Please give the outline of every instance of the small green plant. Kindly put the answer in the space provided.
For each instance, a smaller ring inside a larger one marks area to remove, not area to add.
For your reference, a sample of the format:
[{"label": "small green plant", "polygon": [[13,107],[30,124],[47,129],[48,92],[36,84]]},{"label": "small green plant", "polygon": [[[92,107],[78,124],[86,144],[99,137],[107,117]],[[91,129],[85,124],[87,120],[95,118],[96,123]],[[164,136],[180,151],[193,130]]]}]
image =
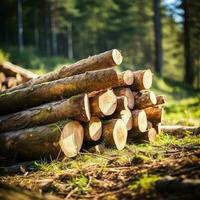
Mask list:
[{"label": "small green plant", "polygon": [[160,177],[156,175],[149,175],[145,173],[146,174],[142,174],[140,178],[136,181],[134,181],[128,185],[128,188],[131,190],[133,190],[141,192],[147,192],[149,190],[154,188],[155,184],[159,179],[160,181]]},{"label": "small green plant", "polygon": [[0,49],[0,64],[4,63],[3,62],[8,60],[9,58],[9,54],[4,52],[4,51]]}]

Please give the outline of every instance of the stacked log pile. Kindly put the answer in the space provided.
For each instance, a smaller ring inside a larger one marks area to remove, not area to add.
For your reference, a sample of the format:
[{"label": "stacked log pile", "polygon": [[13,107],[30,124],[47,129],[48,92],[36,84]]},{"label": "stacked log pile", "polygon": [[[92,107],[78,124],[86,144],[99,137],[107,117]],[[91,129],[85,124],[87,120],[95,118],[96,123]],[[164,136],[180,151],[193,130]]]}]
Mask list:
[{"label": "stacked log pile", "polygon": [[6,61],[1,64],[0,65],[0,91],[4,91],[7,89],[9,89],[26,82],[29,81],[29,80],[37,77],[37,75],[25,69],[13,64],[9,62]]},{"label": "stacked log pile", "polygon": [[5,157],[24,160],[37,159],[44,157],[49,157],[54,158],[64,154],[68,157],[76,156],[80,151],[85,150],[92,152],[103,152],[103,144],[109,147],[113,146],[119,150],[123,149],[128,141],[132,142],[140,140],[146,140],[153,141],[158,133],[162,117],[164,101],[163,96],[156,96],[155,93],[149,90],[152,84],[152,72],[149,70],[117,72],[114,67],[120,65],[123,59],[122,55],[119,50],[114,49],[79,61],[69,66],[65,66],[60,69],[41,76],[35,77],[24,83],[12,88],[0,92],[0,155]]}]

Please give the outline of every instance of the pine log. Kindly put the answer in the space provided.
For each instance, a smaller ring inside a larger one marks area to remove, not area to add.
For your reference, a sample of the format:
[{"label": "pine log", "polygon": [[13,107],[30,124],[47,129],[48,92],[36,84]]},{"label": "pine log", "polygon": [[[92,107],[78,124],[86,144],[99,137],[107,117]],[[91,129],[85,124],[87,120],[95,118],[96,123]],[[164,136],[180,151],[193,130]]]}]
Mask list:
[{"label": "pine log", "polygon": [[163,108],[157,107],[147,107],[149,108],[145,108],[144,110],[146,114],[148,121],[152,122],[153,123],[158,123],[162,122],[163,114]]},{"label": "pine log", "polygon": [[92,116],[102,117],[112,115],[116,109],[117,103],[117,98],[112,89],[108,89],[107,91],[99,92],[96,96],[92,97],[89,99],[90,103],[90,107]]},{"label": "pine log", "polygon": [[107,145],[109,146],[110,145],[115,146],[118,150],[122,150],[125,147],[127,138],[127,129],[125,124],[123,120],[121,119],[113,119],[111,120],[103,121],[103,128],[102,137]]},{"label": "pine log", "polygon": [[70,121],[69,123],[68,121],[62,130],[62,131],[59,143],[63,153],[68,157],[72,157],[76,156],[79,152],[82,146],[84,137],[84,129],[82,125],[77,121]]},{"label": "pine log", "polygon": [[135,104],[134,108],[139,109],[148,108],[146,107],[154,106],[157,102],[156,96],[154,92],[150,91],[146,91],[143,93],[137,93],[133,92],[135,99]]},{"label": "pine log", "polygon": [[118,97],[117,98],[117,106],[115,110],[115,112],[119,112],[123,110],[127,110],[128,108],[128,101],[126,96],[120,96]]},{"label": "pine log", "polygon": [[[102,70],[96,71],[92,71],[58,80],[37,85],[30,88],[26,88],[3,94],[0,94],[0,99],[1,115],[22,110],[26,108],[36,106],[48,102],[65,98],[76,95],[81,93],[85,93],[99,90],[104,89],[111,87],[116,87],[120,86],[118,79],[118,77],[121,81],[123,76],[125,82],[126,79],[127,81],[126,74],[117,74],[115,70],[111,68],[111,69]],[[126,82],[123,83],[126,84]]]},{"label": "pine log", "polygon": [[123,59],[122,55],[121,54],[117,49],[112,49],[114,50],[107,51],[103,53],[93,56],[91,56],[85,59],[79,61],[75,63],[68,66],[65,66],[58,70],[42,75],[27,82],[23,84],[18,86],[14,89],[13,90],[9,90],[9,92],[12,91],[28,87],[32,87],[34,85],[56,80],[84,73],[88,71],[98,70],[113,67],[117,65],[120,65]]},{"label": "pine log", "polygon": [[130,88],[120,87],[119,88],[115,88],[114,91],[114,92],[116,95],[117,96],[126,96],[128,101],[128,107],[131,109],[133,109],[134,105],[134,96]]},{"label": "pine log", "polygon": [[99,154],[103,154],[104,153],[104,149],[105,149],[104,145],[100,144],[96,145],[87,150],[87,152],[92,153]]},{"label": "pine log", "polygon": [[190,126],[174,125],[161,125],[160,127],[161,131],[163,131],[165,133],[176,136],[177,135],[183,135],[185,133],[189,132],[195,135],[196,135],[200,134],[200,126]]},{"label": "pine log", "polygon": [[122,119],[124,122],[127,128],[127,130],[131,130],[132,128],[133,119],[132,118],[132,114],[130,110],[128,109],[125,110],[117,111],[112,115],[107,118],[110,119]]},{"label": "pine log", "polygon": [[90,121],[89,122],[84,124],[84,141],[95,141],[99,140],[102,134],[102,124],[101,120],[97,117],[92,117]]},{"label": "pine log", "polygon": [[132,113],[133,122],[132,126],[133,131],[140,132],[145,132],[147,129],[148,124],[147,123],[147,117],[144,111],[145,110],[133,110]]},{"label": "pine log", "polygon": [[3,83],[6,79],[6,77],[4,73],[2,72],[0,72],[0,83]]},{"label": "pine log", "polygon": [[165,100],[164,96],[158,96],[156,97],[157,101],[156,105],[161,105],[165,104]]},{"label": "pine log", "polygon": [[0,134],[0,155],[6,157],[18,160],[30,160],[43,158],[45,157],[50,158],[49,155],[53,158],[57,157],[59,153],[60,149],[58,144],[61,132],[63,125],[55,124],[50,124],[52,125],[41,126],[32,128],[24,129],[16,131],[8,132]]},{"label": "pine log", "polygon": [[152,84],[152,75],[153,75],[151,71],[152,70],[141,70],[133,72],[134,80],[134,82],[132,86],[131,87],[132,90],[135,91],[145,90],[150,88]]},{"label": "pine log", "polygon": [[48,124],[63,120],[67,118],[75,119],[78,120],[86,122],[90,120],[90,111],[89,102],[87,94],[82,94],[80,95],[74,96],[66,100],[63,100],[50,103],[42,105],[43,106],[34,107],[30,109],[7,115],[0,117],[0,133],[2,132],[6,132],[35,126]]},{"label": "pine log", "polygon": [[39,76],[30,71],[18,66],[11,63],[7,61],[5,61],[1,64],[3,65],[0,65],[0,71],[5,73],[6,76],[11,76],[15,77],[17,75],[15,74],[20,74],[25,78],[27,79],[25,80],[29,80],[33,78],[37,78]]}]

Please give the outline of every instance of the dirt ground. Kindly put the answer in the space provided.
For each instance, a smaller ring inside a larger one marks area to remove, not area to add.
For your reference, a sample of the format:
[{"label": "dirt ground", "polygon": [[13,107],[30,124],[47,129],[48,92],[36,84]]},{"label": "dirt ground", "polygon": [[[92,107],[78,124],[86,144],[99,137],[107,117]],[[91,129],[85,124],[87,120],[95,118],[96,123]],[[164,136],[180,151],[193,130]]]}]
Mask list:
[{"label": "dirt ground", "polygon": [[[200,148],[199,135],[194,136],[187,136],[187,140],[183,143],[184,138],[177,138],[181,143],[165,142],[165,144],[156,143],[151,145],[141,146],[134,145],[126,147],[120,154],[116,151],[111,153],[107,152],[101,155],[95,154],[84,153],[73,159],[62,161],[28,163],[19,165],[17,169],[1,167],[0,186],[0,199],[12,199],[14,194],[17,200],[17,194],[26,190],[31,191],[31,199],[52,199],[134,199],[200,199]],[[8,197],[9,191],[13,189],[16,192]],[[47,194],[49,196],[42,196]]]}]

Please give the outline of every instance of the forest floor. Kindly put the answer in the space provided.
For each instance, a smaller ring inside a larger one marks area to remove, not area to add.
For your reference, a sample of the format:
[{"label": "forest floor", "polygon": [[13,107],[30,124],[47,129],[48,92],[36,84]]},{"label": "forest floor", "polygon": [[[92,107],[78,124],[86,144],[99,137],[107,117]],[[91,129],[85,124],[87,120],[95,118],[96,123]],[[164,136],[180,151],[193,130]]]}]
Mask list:
[{"label": "forest floor", "polygon": [[[0,176],[0,187],[5,183],[22,189],[26,189],[33,192],[44,194],[48,193],[62,199],[152,199],[199,199],[200,195],[200,140],[199,133],[196,135],[187,132],[177,136],[168,135],[161,133],[155,142],[151,143],[135,144],[129,144],[123,151],[119,151],[112,149],[106,149],[102,155],[86,153],[81,153],[75,158],[62,161],[55,160],[51,162],[41,161],[30,163],[26,167],[22,164],[18,173],[12,173]],[[8,190],[0,189],[0,198],[5,192],[8,196]]]}]

